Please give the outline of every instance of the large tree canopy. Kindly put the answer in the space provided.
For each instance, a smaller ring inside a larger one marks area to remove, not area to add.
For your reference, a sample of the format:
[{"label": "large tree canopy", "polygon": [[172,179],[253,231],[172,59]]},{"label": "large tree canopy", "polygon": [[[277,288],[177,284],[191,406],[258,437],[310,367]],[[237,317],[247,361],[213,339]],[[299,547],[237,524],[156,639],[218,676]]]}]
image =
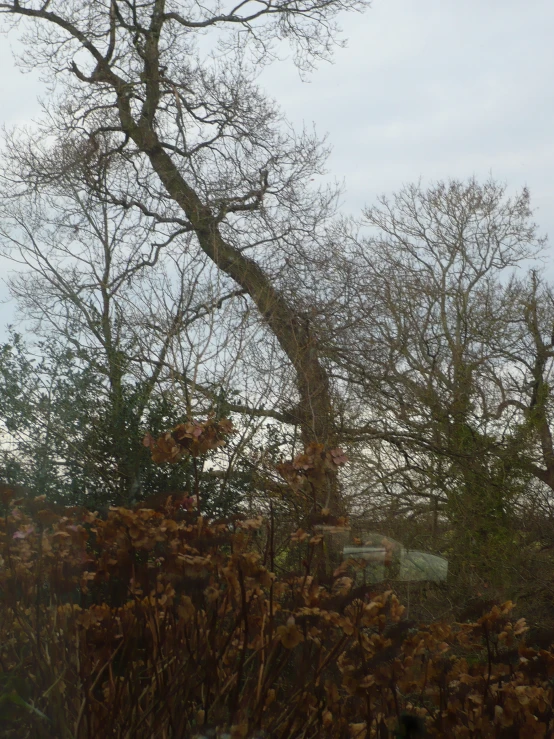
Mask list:
[{"label": "large tree canopy", "polygon": [[305,442],[334,443],[332,399],[327,375],[322,364],[308,314],[290,287],[303,274],[298,262],[318,249],[335,201],[336,191],[312,186],[311,181],[322,169],[326,150],[312,133],[296,133],[286,126],[276,105],[255,84],[260,67],[274,60],[282,42],[291,43],[299,69],[308,71],[317,59],[328,58],[337,37],[336,18],[340,10],[363,10],[364,0],[309,0],[229,5],[159,0],[109,0],[26,2],[0,2],[0,12],[8,23],[25,25],[25,65],[43,67],[58,87],[41,131],[45,148],[52,133],[59,133],[85,161],[95,162],[104,157],[119,158],[119,177],[110,185],[110,203],[140,211],[144,216],[193,235],[195,247],[248,296],[294,370],[299,401],[294,414]]}]

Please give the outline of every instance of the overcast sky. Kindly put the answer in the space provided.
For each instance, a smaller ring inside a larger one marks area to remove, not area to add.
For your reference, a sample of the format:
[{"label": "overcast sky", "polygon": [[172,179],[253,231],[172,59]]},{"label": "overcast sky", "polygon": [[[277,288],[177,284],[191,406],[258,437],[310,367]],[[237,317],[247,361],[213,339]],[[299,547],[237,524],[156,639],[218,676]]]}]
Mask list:
[{"label": "overcast sky", "polygon": [[[321,134],[327,133],[333,150],[328,167],[330,174],[345,183],[344,208],[355,213],[379,194],[394,191],[406,182],[477,176],[480,180],[492,175],[513,190],[528,185],[541,230],[554,236],[554,83],[554,4],[553,0],[376,0],[364,15],[343,16],[342,24],[348,47],[337,51],[334,65],[322,64],[307,83],[300,80],[292,65],[286,62],[264,73],[263,83],[295,124],[315,124]],[[42,91],[36,74],[20,74],[11,57],[10,38],[0,37],[0,120],[9,127],[27,122],[38,115],[37,97]],[[13,318],[13,307],[7,304],[0,305],[0,327]]]}]

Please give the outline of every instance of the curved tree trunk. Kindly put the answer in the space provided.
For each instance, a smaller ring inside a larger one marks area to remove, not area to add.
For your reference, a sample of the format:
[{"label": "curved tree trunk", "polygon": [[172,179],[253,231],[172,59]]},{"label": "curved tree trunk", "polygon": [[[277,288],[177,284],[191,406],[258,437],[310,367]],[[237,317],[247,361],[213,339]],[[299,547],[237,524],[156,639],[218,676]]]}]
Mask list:
[{"label": "curved tree trunk", "polygon": [[[133,84],[114,71],[112,55],[116,44],[115,16],[110,16],[113,30],[108,51],[104,55],[89,35],[70,20],[47,9],[48,3],[41,9],[33,9],[13,2],[8,11],[24,16],[45,20],[58,26],[79,42],[95,61],[97,67],[90,75],[84,74],[73,61],[70,69],[81,82],[94,86],[109,86],[115,93],[121,130],[148,158],[168,194],[182,208],[202,249],[215,265],[235,281],[251,297],[295,369],[300,400],[298,419],[304,444],[315,441],[328,447],[336,444],[332,418],[332,405],[327,374],[319,359],[314,339],[302,318],[274,285],[259,265],[226,242],[219,231],[217,219],[209,207],[185,179],[158,137],[155,120],[160,104],[163,72],[160,68],[159,42],[163,26],[168,18],[165,0],[151,0],[150,24],[141,26],[142,43],[140,50],[142,70],[137,70],[137,77],[144,85],[140,114],[132,105],[138,101],[133,92]],[[329,506],[336,511],[340,506],[337,482],[332,479]]]},{"label": "curved tree trunk", "polygon": [[[333,421],[332,403],[327,372],[320,362],[315,340],[304,320],[273,285],[268,277],[257,263],[227,243],[220,233],[216,219],[208,206],[204,204],[194,189],[189,186],[170,157],[163,148],[153,129],[142,119],[138,126],[133,119],[127,97],[119,91],[118,98],[122,129],[147,156],[169,195],[182,209],[196,234],[200,247],[215,265],[241,286],[254,302],[295,369],[299,395],[298,420],[304,445],[314,441],[333,448],[337,442]],[[333,512],[343,512],[337,481],[334,477],[329,482],[329,488],[321,502],[328,503]]]}]

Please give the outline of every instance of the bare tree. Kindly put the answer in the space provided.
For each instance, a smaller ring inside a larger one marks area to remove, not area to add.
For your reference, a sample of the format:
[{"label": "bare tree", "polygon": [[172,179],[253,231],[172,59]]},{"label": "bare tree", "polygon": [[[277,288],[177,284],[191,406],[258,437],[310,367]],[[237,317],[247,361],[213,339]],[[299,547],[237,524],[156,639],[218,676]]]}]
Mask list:
[{"label": "bare tree", "polygon": [[[394,498],[397,511],[409,515],[448,516],[459,531],[474,539],[505,518],[511,498],[519,492],[532,474],[547,482],[551,449],[544,389],[551,356],[550,334],[544,339],[551,313],[547,291],[538,296],[515,271],[541,250],[545,242],[537,237],[526,190],[509,199],[503,187],[491,181],[481,185],[473,181],[439,183],[425,190],[419,185],[409,186],[364,213],[369,234],[350,236],[346,300],[326,339],[331,374],[348,387],[349,401],[342,431],[359,445],[360,470],[365,469],[366,484],[358,489],[373,492],[373,504]],[[542,453],[542,467],[535,461],[537,453]]]},{"label": "bare tree", "polygon": [[[195,245],[249,296],[293,367],[299,399],[297,418],[305,442],[335,443],[331,394],[310,324],[295,305],[294,298],[282,289],[288,263],[310,252],[332,210],[336,192],[313,189],[309,181],[321,171],[326,152],[313,134],[297,135],[285,126],[279,111],[254,82],[260,68],[274,59],[279,44],[286,40],[294,46],[296,62],[307,71],[317,59],[329,57],[336,35],[335,18],[340,10],[363,10],[365,0],[287,0],[261,5],[249,1],[230,7],[181,1],[151,0],[139,3],[134,0],[40,0],[23,4],[16,0],[0,3],[0,11],[10,24],[25,23],[27,49],[24,64],[46,68],[63,90],[64,106],[57,106],[43,133],[57,126],[92,155],[99,148],[99,138],[108,133],[122,164],[121,185],[112,192],[112,202],[141,211],[159,222],[180,222],[195,238]],[[203,35],[209,32],[213,42],[206,51]],[[128,182],[135,182],[129,195]]]},{"label": "bare tree", "polygon": [[[126,502],[140,495],[140,433],[145,413],[154,397],[171,396],[174,407],[180,404],[182,416],[198,416],[214,405],[214,396],[229,389],[230,370],[240,357],[242,344],[252,329],[244,312],[228,310],[229,302],[241,299],[243,290],[213,280],[214,267],[205,256],[187,251],[188,229],[170,230],[139,212],[112,205],[106,195],[118,170],[110,158],[100,156],[94,165],[64,147],[50,148],[47,157],[40,157],[37,149],[25,151],[8,139],[3,165],[0,245],[4,254],[18,266],[8,283],[12,294],[17,299],[20,319],[30,327],[36,339],[48,342],[49,351],[64,356],[69,349],[78,365],[90,367],[97,377],[98,407],[110,413],[102,428],[110,433],[104,445],[112,448],[115,467],[108,472],[105,457],[92,461],[86,444],[82,445],[83,465],[93,465],[116,501]],[[42,186],[34,191],[28,184],[41,175]]]},{"label": "bare tree", "polygon": [[520,298],[516,305],[517,317],[513,332],[513,341],[507,356],[507,369],[498,385],[502,397],[495,413],[500,418],[509,417],[513,433],[509,448],[516,464],[554,491],[554,406],[550,391],[551,379],[554,368],[554,288],[539,277],[538,270],[533,269],[520,287]]}]

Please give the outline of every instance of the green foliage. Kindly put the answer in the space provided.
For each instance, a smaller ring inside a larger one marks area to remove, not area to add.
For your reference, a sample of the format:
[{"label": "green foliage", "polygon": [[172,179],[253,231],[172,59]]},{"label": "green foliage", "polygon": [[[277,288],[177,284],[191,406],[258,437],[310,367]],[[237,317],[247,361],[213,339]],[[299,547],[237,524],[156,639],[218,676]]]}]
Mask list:
[{"label": "green foliage", "polygon": [[183,409],[168,393],[155,390],[130,377],[122,378],[117,397],[111,392],[104,373],[91,358],[82,353],[78,357],[72,349],[45,342],[37,346],[38,359],[20,336],[13,333],[10,342],[0,347],[0,427],[3,431],[4,442],[0,451],[0,481],[25,486],[31,495],[46,495],[49,501],[71,505],[85,505],[91,509],[122,504],[131,505],[160,492],[192,491],[196,474],[204,485],[206,511],[211,515],[228,515],[237,511],[249,486],[251,474],[244,463],[239,462],[234,469],[219,477],[206,467],[204,458],[197,461],[195,471],[189,459],[178,465],[156,466],[142,442],[146,428],[157,435],[182,420]]}]

